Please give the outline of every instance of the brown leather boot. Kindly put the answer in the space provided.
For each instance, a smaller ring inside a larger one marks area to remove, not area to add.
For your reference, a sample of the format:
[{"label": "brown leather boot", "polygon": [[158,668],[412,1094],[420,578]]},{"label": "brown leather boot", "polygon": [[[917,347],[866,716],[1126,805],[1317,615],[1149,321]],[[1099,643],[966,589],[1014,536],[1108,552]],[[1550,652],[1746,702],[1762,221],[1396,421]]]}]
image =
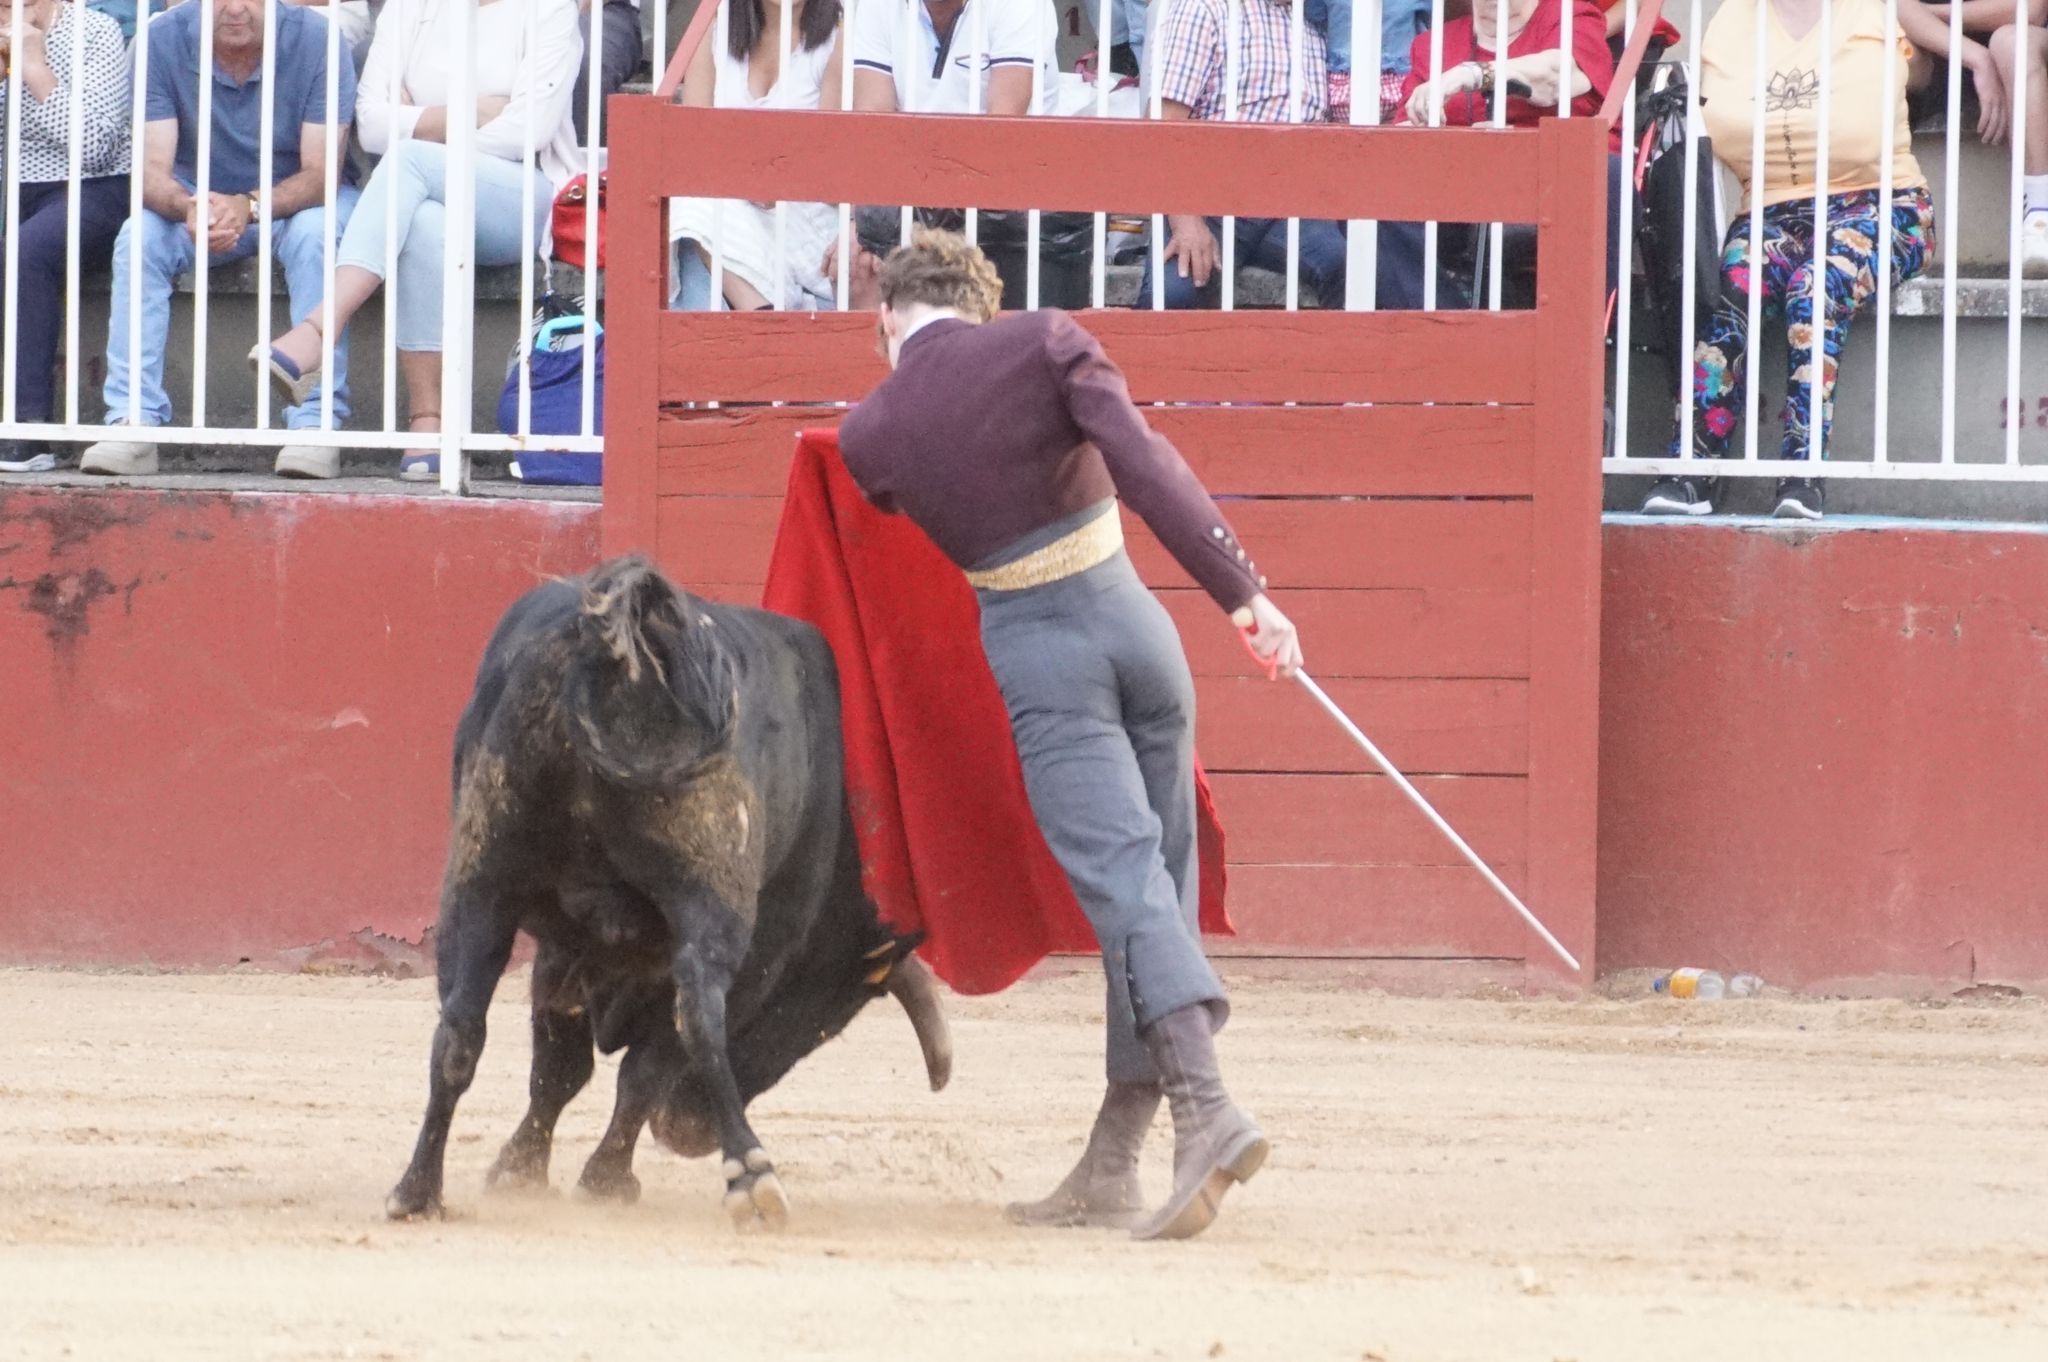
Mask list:
[{"label": "brown leather boot", "polygon": [[1138,1174],[1139,1154],[1163,1093],[1158,1085],[1110,1082],[1086,1146],[1077,1164],[1049,1196],[1037,1202],[1008,1204],[1005,1217],[1015,1224],[1036,1227],[1090,1227],[1129,1228],[1143,1215],[1144,1205]]},{"label": "brown leather boot", "polygon": [[1175,1129],[1174,1188],[1164,1206],[1133,1230],[1134,1239],[1187,1239],[1204,1231],[1215,1219],[1224,1195],[1232,1185],[1249,1180],[1263,1165],[1270,1146],[1250,1116],[1232,1103],[1224,1089],[1216,1061],[1209,1012],[1197,1004],[1170,1014],[1144,1032],[1144,1039],[1161,1074]]}]

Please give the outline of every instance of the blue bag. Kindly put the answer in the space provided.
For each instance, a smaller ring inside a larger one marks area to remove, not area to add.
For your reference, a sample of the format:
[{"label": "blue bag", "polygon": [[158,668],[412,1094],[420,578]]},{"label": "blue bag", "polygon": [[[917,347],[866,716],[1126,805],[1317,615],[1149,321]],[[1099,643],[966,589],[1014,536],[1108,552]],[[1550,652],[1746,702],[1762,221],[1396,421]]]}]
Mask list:
[{"label": "blue bag", "polygon": [[[601,328],[595,328],[594,343],[588,353],[582,348],[584,317],[567,312],[551,293],[542,303],[532,341],[524,356],[514,354],[496,411],[500,432],[514,435],[518,432],[520,367],[523,361],[530,376],[530,434],[580,435],[581,431],[583,377],[587,360],[593,367],[593,433],[603,434],[604,336]],[[596,486],[602,482],[602,455],[531,447],[520,452],[514,462],[514,477],[531,484]]]}]

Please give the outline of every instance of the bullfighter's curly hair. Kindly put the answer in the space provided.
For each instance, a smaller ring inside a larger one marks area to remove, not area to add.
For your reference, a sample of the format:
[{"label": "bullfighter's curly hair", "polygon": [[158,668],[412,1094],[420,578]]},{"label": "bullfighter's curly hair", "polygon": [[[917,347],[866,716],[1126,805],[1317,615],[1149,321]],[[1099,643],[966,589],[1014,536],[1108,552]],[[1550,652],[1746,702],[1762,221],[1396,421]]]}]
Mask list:
[{"label": "bullfighter's curly hair", "polygon": [[1000,307],[1002,285],[995,269],[984,253],[957,233],[920,228],[910,244],[891,253],[880,268],[879,282],[881,301],[894,309],[913,304],[953,309],[969,320],[980,322],[994,318]]}]

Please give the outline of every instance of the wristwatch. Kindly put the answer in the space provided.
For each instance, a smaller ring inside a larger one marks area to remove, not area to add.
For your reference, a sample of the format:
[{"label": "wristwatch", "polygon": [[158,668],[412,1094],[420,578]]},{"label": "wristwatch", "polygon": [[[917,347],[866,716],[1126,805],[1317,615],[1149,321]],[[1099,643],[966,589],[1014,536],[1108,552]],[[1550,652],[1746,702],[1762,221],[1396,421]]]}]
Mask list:
[{"label": "wristwatch", "polygon": [[252,192],[245,195],[248,208],[250,222],[255,222],[260,219],[261,213],[259,198],[256,193]]}]

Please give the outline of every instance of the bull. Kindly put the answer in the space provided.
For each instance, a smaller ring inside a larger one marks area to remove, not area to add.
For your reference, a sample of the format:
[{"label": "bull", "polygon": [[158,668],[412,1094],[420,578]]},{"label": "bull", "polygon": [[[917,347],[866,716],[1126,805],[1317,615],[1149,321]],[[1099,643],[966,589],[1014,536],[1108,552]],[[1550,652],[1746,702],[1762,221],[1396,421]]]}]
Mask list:
[{"label": "bull", "polygon": [[485,1044],[486,1011],[521,930],[534,939],[530,1107],[489,1173],[492,1185],[546,1185],[555,1120],[593,1074],[594,1051],[623,1052],[613,1119],[578,1184],[591,1195],[631,1200],[639,1190],[631,1165],[642,1128],[685,1156],[721,1151],[726,1208],[736,1225],[785,1223],[788,1199],[745,1108],[885,991],[909,1012],[934,1092],[948,1080],[952,1045],[933,979],[913,953],[918,940],[888,927],[861,886],[859,852],[845,794],[837,675],[827,643],[811,626],[769,612],[704,603],[677,589],[642,558],[609,562],[579,580],[543,583],[511,606],[491,638],[455,738],[452,833],[435,941],[440,1017],[432,1039],[428,1104],[411,1162],[386,1203],[397,1220],[440,1214],[446,1137]]}]

